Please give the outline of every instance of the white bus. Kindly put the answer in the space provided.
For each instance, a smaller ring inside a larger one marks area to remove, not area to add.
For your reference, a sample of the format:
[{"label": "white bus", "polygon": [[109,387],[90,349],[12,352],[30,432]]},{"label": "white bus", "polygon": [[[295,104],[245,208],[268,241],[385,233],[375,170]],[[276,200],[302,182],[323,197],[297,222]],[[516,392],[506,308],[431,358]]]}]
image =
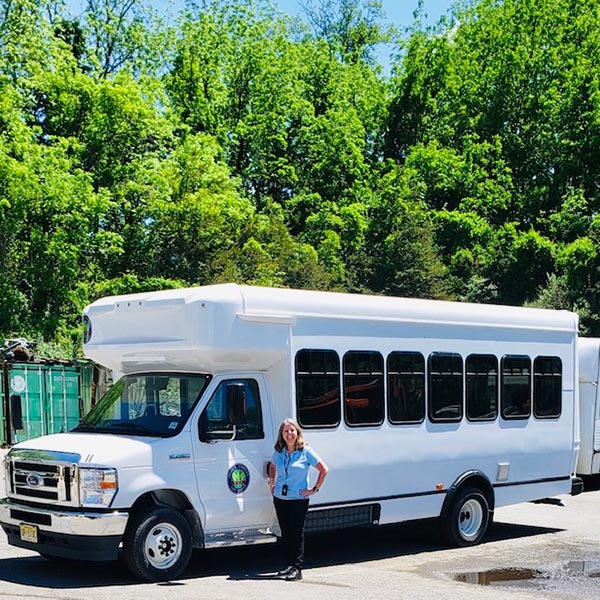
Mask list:
[{"label": "white bus", "polygon": [[581,491],[575,472],[579,444],[577,394],[577,316],[569,312],[223,284],[104,298],[84,310],[86,356],[124,375],[72,432],[39,438],[14,446],[6,460],[8,497],[0,502],[0,521],[10,543],[48,556],[111,561],[120,554],[134,575],[150,580],[170,579],[183,572],[193,549],[276,540],[277,525],[269,490],[267,471],[279,423],[290,415],[300,423],[307,439],[331,468],[326,484],[312,501],[306,525],[309,532],[438,517],[445,541],[458,546],[477,544],[487,532],[495,507]]},{"label": "white bus", "polygon": [[580,338],[578,342],[579,346],[579,396],[581,444],[577,468],[577,473],[583,475],[594,475],[600,473],[600,395],[598,391],[600,376],[600,338]]}]

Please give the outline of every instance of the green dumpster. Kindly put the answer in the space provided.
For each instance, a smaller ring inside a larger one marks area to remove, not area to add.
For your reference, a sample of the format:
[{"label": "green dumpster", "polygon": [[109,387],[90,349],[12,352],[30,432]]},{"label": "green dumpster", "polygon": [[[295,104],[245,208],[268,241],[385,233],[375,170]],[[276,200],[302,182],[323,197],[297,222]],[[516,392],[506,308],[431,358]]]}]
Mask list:
[{"label": "green dumpster", "polygon": [[[69,431],[79,422],[81,414],[81,399],[78,367],[70,365],[33,363],[13,363],[8,365],[9,396],[18,395],[21,399],[21,409],[23,420],[23,429],[15,430],[11,429],[10,444],[49,434]],[[4,401],[4,406],[9,405]]]}]

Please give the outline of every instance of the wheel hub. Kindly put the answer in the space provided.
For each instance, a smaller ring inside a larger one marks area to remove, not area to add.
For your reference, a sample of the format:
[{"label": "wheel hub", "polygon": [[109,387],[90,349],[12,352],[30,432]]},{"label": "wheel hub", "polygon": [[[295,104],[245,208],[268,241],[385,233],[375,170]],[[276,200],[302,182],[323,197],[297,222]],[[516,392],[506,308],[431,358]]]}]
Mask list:
[{"label": "wheel hub", "polygon": [[166,569],[176,563],[182,552],[182,541],[181,534],[175,526],[169,523],[160,523],[152,529],[146,538],[144,546],[145,556],[148,562],[154,567],[158,569]]},{"label": "wheel hub", "polygon": [[484,514],[481,505],[474,499],[470,499],[462,506],[459,515],[459,527],[460,535],[466,540],[473,540],[479,535],[484,519]]},{"label": "wheel hub", "polygon": [[175,552],[175,540],[171,537],[164,537],[160,542],[158,548],[159,551],[162,555],[167,556]]}]

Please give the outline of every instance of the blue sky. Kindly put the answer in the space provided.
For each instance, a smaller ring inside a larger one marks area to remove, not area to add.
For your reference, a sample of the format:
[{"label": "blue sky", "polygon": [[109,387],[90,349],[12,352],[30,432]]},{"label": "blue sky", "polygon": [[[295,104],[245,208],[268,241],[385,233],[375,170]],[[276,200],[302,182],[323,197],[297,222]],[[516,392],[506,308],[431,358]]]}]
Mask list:
[{"label": "blue sky", "polygon": [[[381,0],[386,22],[392,24],[401,29],[410,25],[413,21],[413,15],[418,6],[418,0]],[[446,13],[454,3],[454,0],[423,0],[424,11],[427,16],[426,24],[434,24]],[[168,16],[175,15],[185,4],[185,0],[146,0],[153,6],[162,13]],[[276,7],[292,16],[302,16],[301,0],[271,0]],[[377,50],[377,60],[383,67],[385,72],[389,73],[390,53],[394,50],[389,47],[383,46]],[[81,12],[81,7],[85,5],[85,0],[66,0],[67,6],[75,15]]]},{"label": "blue sky", "polygon": [[[413,14],[418,5],[418,0],[381,0],[382,5],[387,21],[397,26],[401,27],[410,25],[413,20]],[[453,3],[451,0],[424,0],[424,8],[429,18],[428,22],[434,23],[443,15],[444,15]],[[292,15],[299,15],[301,11],[299,0],[275,0],[275,4],[283,11]]]},{"label": "blue sky", "polygon": [[[418,0],[381,0],[386,19],[391,23],[400,27],[411,25],[413,18],[413,14],[418,5]],[[453,0],[423,0],[425,11],[429,17],[428,22],[432,23],[437,21],[453,4]],[[301,14],[300,0],[270,0],[282,11],[295,16]],[[164,10],[166,6],[175,11],[184,6],[184,0],[148,0],[149,3],[159,10]],[[81,6],[85,4],[85,0],[67,0],[67,6],[76,14],[81,11]]]},{"label": "blue sky", "polygon": [[[381,2],[386,22],[396,26],[399,30],[412,24],[414,19],[414,13],[418,6],[418,0],[381,0]],[[454,0],[423,0],[423,6],[426,17],[426,24],[433,24],[437,22],[441,16],[447,13],[450,8],[454,3]],[[301,0],[272,0],[275,5],[282,11],[294,16],[302,16]],[[385,72],[389,75],[390,67],[390,55],[393,51],[393,47],[383,46],[377,49],[377,60],[383,67]],[[176,3],[179,0],[172,0]]]}]

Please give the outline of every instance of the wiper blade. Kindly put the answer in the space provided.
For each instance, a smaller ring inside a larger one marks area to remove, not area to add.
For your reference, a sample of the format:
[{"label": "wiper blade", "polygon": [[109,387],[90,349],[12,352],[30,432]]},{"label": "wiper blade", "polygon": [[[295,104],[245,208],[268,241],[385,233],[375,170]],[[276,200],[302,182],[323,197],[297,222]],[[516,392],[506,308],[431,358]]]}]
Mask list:
[{"label": "wiper blade", "polygon": [[136,433],[146,436],[157,437],[163,437],[165,434],[161,432],[147,428],[142,424],[130,421],[102,421],[94,425],[87,425],[85,424],[76,426],[71,432],[85,432],[103,434],[128,433]]},{"label": "wiper blade", "polygon": [[145,432],[150,434],[155,433],[148,429],[144,426],[138,423],[130,421],[119,421],[117,422],[108,422],[105,426],[105,428],[113,430],[117,429],[127,431],[138,431]]},{"label": "wiper blade", "polygon": [[96,427],[95,426],[87,425],[79,425],[69,431],[74,432],[96,432],[98,431]]}]

